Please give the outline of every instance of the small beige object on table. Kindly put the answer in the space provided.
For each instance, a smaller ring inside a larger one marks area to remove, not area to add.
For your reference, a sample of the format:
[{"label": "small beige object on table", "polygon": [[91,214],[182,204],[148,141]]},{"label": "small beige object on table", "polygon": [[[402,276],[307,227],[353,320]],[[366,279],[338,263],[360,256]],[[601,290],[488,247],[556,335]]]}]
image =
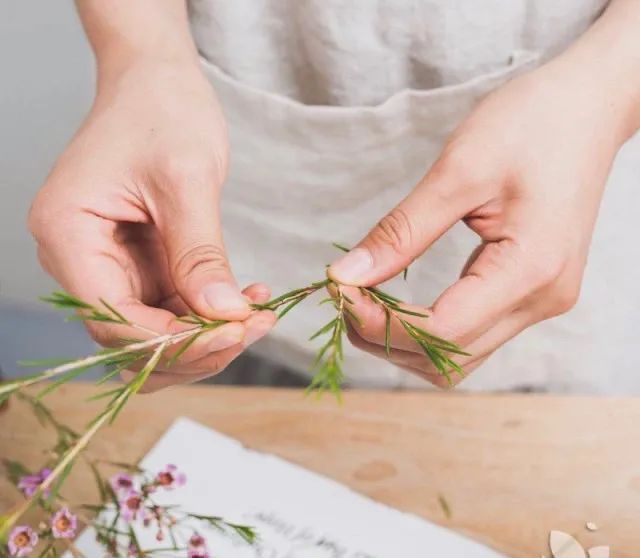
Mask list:
[{"label": "small beige object on table", "polygon": [[[338,481],[378,501],[464,533],[513,557],[548,556],[549,532],[557,530],[572,534],[585,549],[607,544],[616,558],[639,558],[640,549],[640,399],[439,393],[348,391],[341,406],[328,396],[319,401],[306,397],[298,390],[193,386],[176,388],[133,400],[113,427],[105,429],[91,447],[94,455],[116,461],[138,461],[178,416],[186,416],[235,438],[253,449],[269,452]],[[43,450],[50,442],[49,434],[40,428],[25,406],[15,403],[0,414],[0,456],[40,466]],[[47,399],[61,421],[80,428],[96,413],[96,405],[84,401],[96,388],[85,384],[64,386]],[[92,480],[80,470],[70,478],[65,492],[79,502],[94,499]],[[7,509],[19,497],[4,479],[0,484],[0,511]],[[596,533],[585,528],[586,520],[598,524]],[[446,501],[450,514],[443,509],[442,501]]]}]

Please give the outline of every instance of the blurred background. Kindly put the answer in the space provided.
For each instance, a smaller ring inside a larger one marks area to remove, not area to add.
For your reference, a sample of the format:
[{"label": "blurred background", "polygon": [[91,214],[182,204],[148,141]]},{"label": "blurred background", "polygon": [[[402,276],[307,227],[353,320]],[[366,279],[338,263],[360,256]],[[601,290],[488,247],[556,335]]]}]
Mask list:
[{"label": "blurred background", "polygon": [[78,323],[58,328],[61,317],[37,302],[37,297],[50,292],[55,284],[41,269],[37,261],[34,244],[26,228],[25,220],[31,200],[43,182],[51,166],[77,127],[91,103],[93,87],[93,59],[78,21],[73,2],[46,2],[27,0],[4,2],[0,8],[0,65],[2,69],[0,91],[0,193],[2,197],[0,204],[0,253],[6,255],[0,268],[0,364],[7,375],[19,359],[38,357],[82,354],[92,349],[92,343]]}]

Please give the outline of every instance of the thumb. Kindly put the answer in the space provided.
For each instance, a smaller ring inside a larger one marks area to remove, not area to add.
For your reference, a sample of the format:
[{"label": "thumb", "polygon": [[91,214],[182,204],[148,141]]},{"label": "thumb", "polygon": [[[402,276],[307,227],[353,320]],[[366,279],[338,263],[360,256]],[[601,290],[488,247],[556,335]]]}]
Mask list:
[{"label": "thumb", "polygon": [[455,187],[447,177],[432,170],[422,182],[401,202],[379,222],[358,245],[331,265],[328,270],[329,277],[343,284],[358,286],[368,286],[378,284],[391,278],[403,270],[466,213],[462,196],[455,196],[453,188]]},{"label": "thumb", "polygon": [[243,297],[231,272],[223,242],[219,211],[216,203],[208,195],[205,201],[193,195],[184,204],[179,201],[166,210],[169,216],[160,210],[160,218],[157,223],[166,251],[171,275],[175,288],[190,308],[198,314],[211,319],[219,319],[242,320],[250,314],[249,302]]}]

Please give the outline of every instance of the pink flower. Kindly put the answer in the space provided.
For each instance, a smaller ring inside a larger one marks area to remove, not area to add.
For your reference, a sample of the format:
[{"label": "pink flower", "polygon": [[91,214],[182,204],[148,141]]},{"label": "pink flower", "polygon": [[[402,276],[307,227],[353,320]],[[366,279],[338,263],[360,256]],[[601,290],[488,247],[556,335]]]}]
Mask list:
[{"label": "pink flower", "polygon": [[74,537],[77,526],[77,519],[75,515],[71,513],[67,507],[63,507],[54,514],[51,521],[52,535],[53,533],[54,538],[63,539],[70,539]]},{"label": "pink flower", "polygon": [[183,486],[186,482],[186,474],[179,472],[176,466],[172,464],[169,464],[156,475],[156,484],[168,490],[171,490],[178,486]]},{"label": "pink flower", "polygon": [[145,516],[145,512],[143,504],[144,501],[141,493],[132,489],[119,500],[120,508],[120,512],[123,519],[130,522],[136,520],[139,515]]},{"label": "pink flower", "polygon": [[134,484],[132,476],[128,474],[124,473],[119,473],[114,475],[110,478],[109,482],[113,490],[116,494],[127,493],[134,488]]},{"label": "pink flower", "polygon": [[14,527],[9,536],[8,547],[11,556],[22,557],[27,555],[32,552],[35,547],[38,543],[38,536],[32,528],[24,525]]},{"label": "pink flower", "polygon": [[188,558],[210,558],[209,554],[206,547],[206,543],[204,538],[195,531],[190,538],[189,543]]},{"label": "pink flower", "polygon": [[[34,474],[22,476],[18,482],[18,487],[27,498],[32,496],[38,488],[51,473],[51,469],[47,468],[43,468],[42,470]],[[49,490],[45,490],[44,494],[45,498],[49,494]]]},{"label": "pink flower", "polygon": [[200,533],[194,532],[190,538],[189,543],[189,547],[193,549],[203,548],[206,546],[205,541],[205,539],[199,534]]}]

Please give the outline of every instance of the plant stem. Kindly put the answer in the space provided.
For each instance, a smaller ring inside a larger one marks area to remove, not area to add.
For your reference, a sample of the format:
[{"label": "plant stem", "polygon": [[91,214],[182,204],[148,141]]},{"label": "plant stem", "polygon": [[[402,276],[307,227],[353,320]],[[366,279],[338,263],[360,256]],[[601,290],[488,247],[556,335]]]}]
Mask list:
[{"label": "plant stem", "polygon": [[166,334],[144,341],[129,344],[118,350],[90,356],[52,368],[46,370],[38,374],[22,380],[17,380],[1,385],[0,386],[0,396],[11,393],[17,389],[23,388],[52,378],[59,375],[82,368],[89,368],[110,360],[116,357],[132,353],[144,351],[162,344],[168,346],[173,345],[186,340],[204,330],[205,326],[199,326],[176,334]]}]

